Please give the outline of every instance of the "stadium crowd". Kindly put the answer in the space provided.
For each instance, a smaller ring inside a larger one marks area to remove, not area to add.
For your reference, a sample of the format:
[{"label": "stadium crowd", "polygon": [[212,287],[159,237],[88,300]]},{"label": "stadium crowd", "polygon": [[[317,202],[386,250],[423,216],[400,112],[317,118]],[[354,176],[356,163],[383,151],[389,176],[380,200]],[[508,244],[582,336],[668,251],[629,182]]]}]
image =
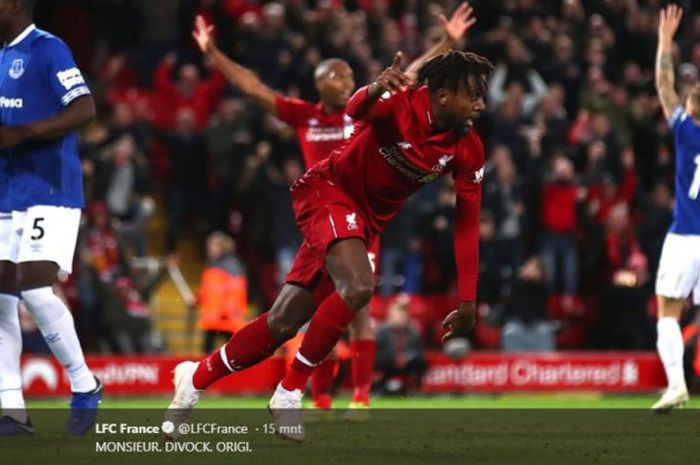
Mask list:
[{"label": "stadium crowd", "polygon": [[[314,101],[313,69],[322,58],[339,57],[350,63],[359,86],[377,76],[399,49],[410,59],[419,55],[443,33],[436,15],[453,11],[458,2],[411,0],[284,0],[273,2],[250,0],[88,0],[39,3],[36,23],[64,38],[91,82],[101,117],[81,134],[89,220],[78,259],[79,300],[84,306],[97,301],[94,282],[118,296],[133,316],[151,288],[131,281],[125,257],[144,255],[147,249],[175,254],[184,235],[195,236],[204,249],[204,235],[222,230],[232,237],[247,274],[250,300],[258,309],[268,307],[300,241],[291,209],[289,186],[303,171],[293,130],[245,100],[200,56],[190,34],[196,13],[215,24],[220,48],[238,62],[258,73],[265,82],[286,94]],[[562,347],[645,349],[653,347],[653,283],[663,240],[672,218],[674,158],[670,133],[661,116],[653,79],[657,13],[662,2],[655,0],[473,0],[477,23],[462,47],[485,55],[497,66],[489,81],[488,110],[476,126],[487,148],[480,233],[479,316],[473,339],[477,345],[515,350]],[[418,295],[453,294],[456,275],[452,242],[454,190],[450,177],[419,192],[382,235],[379,293],[385,297],[400,292]],[[700,68],[700,5],[691,1],[680,2],[686,11],[678,40],[679,94],[697,81]],[[167,221],[164,244],[146,244],[145,224],[153,209],[152,197],[163,203]]]}]

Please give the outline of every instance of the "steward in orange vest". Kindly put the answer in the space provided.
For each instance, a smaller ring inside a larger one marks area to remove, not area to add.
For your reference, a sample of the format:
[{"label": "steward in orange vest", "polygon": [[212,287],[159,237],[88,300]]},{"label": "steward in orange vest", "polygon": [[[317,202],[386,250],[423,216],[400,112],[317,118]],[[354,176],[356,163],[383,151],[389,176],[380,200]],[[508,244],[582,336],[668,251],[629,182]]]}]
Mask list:
[{"label": "steward in orange vest", "polygon": [[211,352],[217,332],[229,336],[236,332],[245,324],[248,307],[247,296],[247,280],[244,266],[234,252],[234,247],[232,239],[220,232],[214,232],[207,239],[207,254],[210,261],[202,274],[200,287],[198,293],[197,302],[200,313],[199,326],[205,333],[205,352]]}]

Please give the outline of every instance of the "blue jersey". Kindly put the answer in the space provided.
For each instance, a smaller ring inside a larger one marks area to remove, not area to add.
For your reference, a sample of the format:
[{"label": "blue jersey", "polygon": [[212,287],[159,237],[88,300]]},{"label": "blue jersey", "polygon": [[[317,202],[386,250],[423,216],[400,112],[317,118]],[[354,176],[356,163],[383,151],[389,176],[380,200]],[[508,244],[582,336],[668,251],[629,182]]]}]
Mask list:
[{"label": "blue jersey", "polygon": [[669,125],[674,135],[676,160],[675,165],[675,197],[674,220],[669,232],[684,235],[700,235],[700,127],[687,113],[683,107],[677,107],[669,119]]},{"label": "blue jersey", "polygon": [[[90,93],[67,45],[60,39],[32,25],[0,51],[0,125],[9,127],[22,125],[45,119],[58,114],[75,99]],[[0,192],[5,199],[0,206],[20,211],[36,205],[44,205],[80,208],[84,205],[81,165],[78,152],[78,135],[76,130],[64,136],[50,140],[30,140],[9,149],[0,152],[0,159],[7,159],[7,172],[10,177],[7,193]],[[0,160],[0,182],[2,178],[3,166]]]}]

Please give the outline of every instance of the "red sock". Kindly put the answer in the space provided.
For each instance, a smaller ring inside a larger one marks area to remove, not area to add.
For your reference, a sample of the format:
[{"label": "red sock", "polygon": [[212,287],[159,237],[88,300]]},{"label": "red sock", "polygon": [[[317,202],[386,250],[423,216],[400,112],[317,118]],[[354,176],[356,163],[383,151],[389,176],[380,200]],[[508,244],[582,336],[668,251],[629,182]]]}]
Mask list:
[{"label": "red sock", "polygon": [[354,340],[350,342],[351,358],[352,362],[351,366],[352,378],[352,382],[354,389],[353,402],[359,402],[369,404],[372,377],[375,358],[376,344],[374,340],[370,339],[364,339],[362,340]]},{"label": "red sock", "polygon": [[303,391],[305,389],[306,383],[313,371],[314,367],[301,362],[298,358],[295,357],[286,374],[281,383],[282,387],[288,391],[292,391],[298,389]]},{"label": "red sock", "polygon": [[[331,394],[320,394],[313,399],[314,405],[317,409],[324,409],[324,410],[332,408],[332,398]],[[312,378],[312,387],[313,385],[313,376]]]},{"label": "red sock", "polygon": [[331,357],[325,360],[315,368],[311,377],[311,390],[313,399],[316,407],[328,409],[332,406],[332,399],[330,394],[333,386],[336,368],[338,364],[338,359]]},{"label": "red sock", "polygon": [[303,340],[300,348],[290,368],[282,382],[282,386],[287,390],[304,389],[307,380],[314,368],[326,358],[356,315],[335,291],[321,305],[312,319]]},{"label": "red sock", "polygon": [[[196,389],[205,389],[217,380],[226,376],[233,371],[238,371],[254,365],[270,356],[284,342],[275,340],[270,331],[267,322],[267,311],[245,326],[231,337],[221,349],[215,351],[201,361],[193,376],[193,384]],[[222,348],[225,355],[228,366],[222,357]]]}]

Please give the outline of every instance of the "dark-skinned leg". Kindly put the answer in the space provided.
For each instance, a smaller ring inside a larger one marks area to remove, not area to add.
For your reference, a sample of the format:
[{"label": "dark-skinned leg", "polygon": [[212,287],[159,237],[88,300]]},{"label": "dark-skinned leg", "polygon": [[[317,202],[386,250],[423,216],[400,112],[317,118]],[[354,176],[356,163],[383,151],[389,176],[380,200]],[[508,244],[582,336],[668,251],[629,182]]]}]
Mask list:
[{"label": "dark-skinned leg", "polygon": [[368,304],[373,291],[374,279],[364,242],[356,238],[348,238],[336,242],[329,247],[325,259],[325,266],[330,276],[336,291],[330,294],[322,303],[311,321],[300,348],[285,377],[278,386],[269,403],[270,410],[282,436],[296,442],[302,442],[305,436],[301,412],[304,387],[314,368],[327,357],[359,310]]},{"label": "dark-skinned leg", "polygon": [[360,239],[352,238],[339,241],[329,247],[326,257],[326,268],[334,284],[338,294],[350,309],[355,313],[365,307],[369,302],[373,293],[375,281],[373,272],[367,256],[367,249],[365,243]]},{"label": "dark-skinned leg", "polygon": [[59,267],[55,262],[47,261],[34,261],[17,264],[17,274],[18,284],[21,291],[53,286],[57,279]]},{"label": "dark-skinned leg", "polygon": [[[202,391],[216,381],[236,371],[243,370],[260,362],[272,355],[277,348],[297,333],[298,329],[311,317],[316,305],[311,293],[303,288],[292,284],[286,284],[270,310],[249,323],[234,334],[226,344],[199,362],[185,361],[176,366],[174,372],[175,395],[166,412],[165,419],[177,425],[187,422],[193,408],[196,404]],[[176,438],[179,434],[176,427],[174,432],[165,435],[172,439]]]},{"label": "dark-skinned leg", "polygon": [[193,384],[196,389],[203,390],[217,380],[233,372],[250,367],[269,357],[279,347],[285,342],[295,336],[298,331],[311,317],[316,308],[316,304],[311,293],[304,288],[291,284],[285,284],[271,309],[250,322],[240,330],[223,346],[201,361],[193,376]]},{"label": "dark-skinned leg", "polygon": [[47,261],[30,261],[18,263],[18,282],[24,302],[54,355],[66,369],[70,379],[72,391],[77,393],[90,392],[97,387],[96,380],[86,364],[76,331],[72,314],[65,304],[53,291],[53,286],[57,278],[59,267],[55,262]]},{"label": "dark-skinned leg", "polygon": [[22,423],[27,421],[26,409],[21,386],[20,360],[22,345],[21,330],[19,322],[18,305],[17,266],[9,260],[0,260],[0,404],[3,410],[3,414],[11,417]]},{"label": "dark-skinned leg", "polygon": [[330,295],[322,304],[312,319],[296,357],[287,375],[282,382],[282,387],[289,391],[302,390],[314,367],[325,359],[360,310],[368,304],[374,289],[374,276],[367,255],[367,250],[364,242],[356,237],[335,242],[328,250],[326,257],[326,268],[335,286],[336,292]]},{"label": "dark-skinned leg", "polygon": [[[350,406],[351,412],[345,415],[356,415],[351,410],[369,407],[371,386],[376,348],[373,329],[371,325],[369,306],[365,306],[357,315],[348,327],[351,377],[353,396]],[[328,385],[328,393],[333,383],[335,367],[337,360],[333,353],[316,368],[311,376],[312,396],[316,407],[323,408],[325,404],[329,409],[332,404],[330,395],[322,396],[317,396],[317,392],[323,392],[320,387]],[[375,239],[371,244],[368,250],[368,259],[372,269],[376,274],[377,258],[379,254],[379,241]]]},{"label": "dark-skinned leg", "polygon": [[10,261],[4,260],[0,260],[0,294],[15,295],[15,296],[19,294],[19,289],[17,277],[17,265]]}]

